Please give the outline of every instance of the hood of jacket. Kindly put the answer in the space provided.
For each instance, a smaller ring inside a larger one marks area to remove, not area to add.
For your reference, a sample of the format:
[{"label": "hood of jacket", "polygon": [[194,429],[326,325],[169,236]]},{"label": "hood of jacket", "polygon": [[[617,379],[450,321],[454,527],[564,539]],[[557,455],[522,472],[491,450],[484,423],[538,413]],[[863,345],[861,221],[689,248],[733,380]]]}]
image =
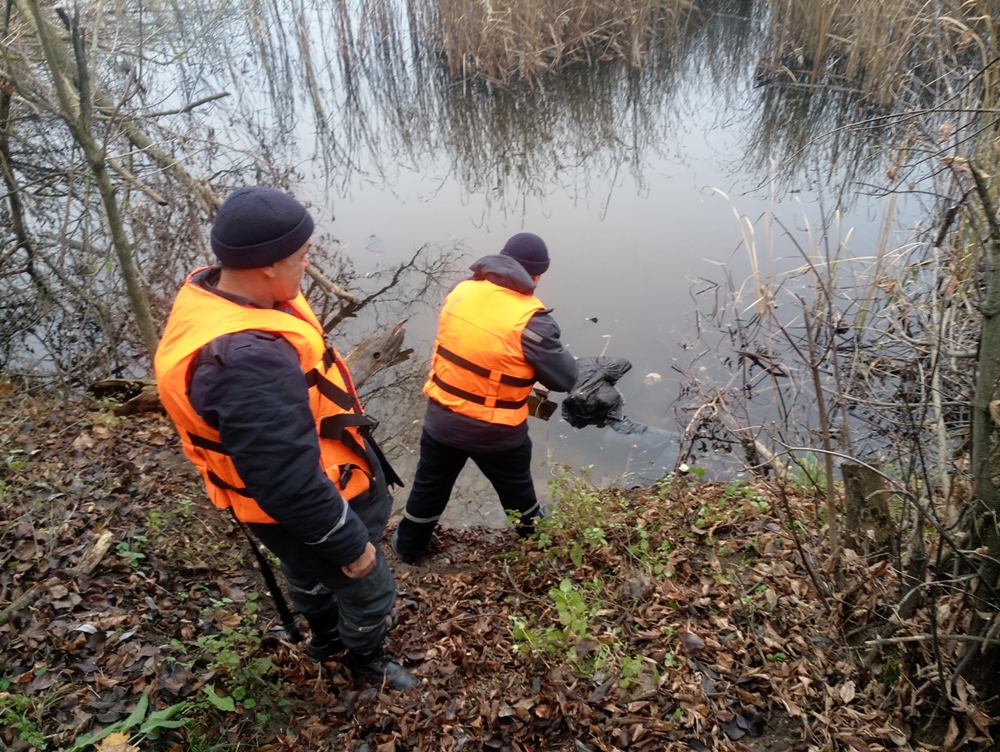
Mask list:
[{"label": "hood of jacket", "polygon": [[521,264],[511,257],[497,254],[483,257],[472,264],[470,268],[473,273],[473,279],[486,280],[519,293],[529,295],[533,294],[536,286],[535,282]]}]

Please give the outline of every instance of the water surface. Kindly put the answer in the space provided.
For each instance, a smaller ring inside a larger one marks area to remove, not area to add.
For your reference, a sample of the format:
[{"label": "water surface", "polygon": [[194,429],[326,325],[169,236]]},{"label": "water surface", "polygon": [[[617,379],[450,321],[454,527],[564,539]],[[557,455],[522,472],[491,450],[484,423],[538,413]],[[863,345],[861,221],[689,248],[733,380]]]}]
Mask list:
[{"label": "water surface", "polygon": [[[847,256],[874,254],[885,210],[880,194],[889,151],[872,133],[843,127],[867,112],[851,93],[763,86],[756,67],[763,22],[743,3],[721,3],[672,47],[652,52],[641,71],[616,60],[545,77],[530,88],[511,90],[449,79],[434,58],[410,46],[406,32],[382,46],[332,45],[332,10],[317,6],[289,10],[300,22],[299,57],[258,80],[270,97],[245,89],[236,100],[266,127],[291,136],[275,152],[295,165],[294,192],[313,205],[320,233],[330,233],[362,274],[399,264],[425,246],[460,254],[446,282],[457,281],[474,258],[499,251],[507,237],[522,230],[537,233],[547,241],[553,262],[537,291],[563,328],[564,341],[576,356],[610,355],[628,358],[635,367],[620,383],[629,417],[658,429],[652,444],[596,429],[574,430],[556,416],[548,422],[531,420],[538,490],[560,467],[587,468],[597,482],[646,482],[667,469],[664,432],[681,432],[685,416],[672,410],[682,381],[676,365],[694,373],[718,369],[726,338],[706,331],[704,314],[737,290],[749,306],[747,228],[753,229],[760,270],[770,276],[802,266],[800,250],[777,230],[767,238],[764,215],[776,215],[808,252],[818,245],[825,226],[835,245],[852,230]],[[411,478],[423,405],[422,386],[445,287],[380,313],[383,326],[394,316],[407,317],[411,362],[377,380],[368,402],[404,478]],[[477,472],[466,470],[447,519],[458,523],[503,522],[492,491]],[[342,350],[365,328],[365,313],[358,322],[347,322],[333,333]],[[891,225],[904,234],[918,208],[903,205]],[[310,74],[301,75],[301,52],[308,49]]]}]

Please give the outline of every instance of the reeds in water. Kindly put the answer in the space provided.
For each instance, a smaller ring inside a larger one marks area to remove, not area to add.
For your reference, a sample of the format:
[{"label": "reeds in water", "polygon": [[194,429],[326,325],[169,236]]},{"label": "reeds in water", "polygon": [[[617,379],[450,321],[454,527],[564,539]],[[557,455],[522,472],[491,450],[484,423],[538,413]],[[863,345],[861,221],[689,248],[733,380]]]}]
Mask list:
[{"label": "reeds in water", "polygon": [[531,82],[539,73],[571,64],[623,59],[638,68],[651,45],[671,41],[686,22],[695,7],[693,0],[578,0],[574,4],[562,0],[409,0],[410,17],[419,20],[418,35],[425,45],[445,58],[452,76],[483,78],[505,84],[521,79]]},{"label": "reeds in water", "polygon": [[880,105],[890,105],[905,87],[912,86],[922,94],[929,87],[946,86],[955,72],[984,63],[997,48],[993,21],[1000,9],[1000,3],[995,0],[770,0],[769,51],[758,74],[779,73],[800,83],[839,82],[859,87],[866,98]]}]

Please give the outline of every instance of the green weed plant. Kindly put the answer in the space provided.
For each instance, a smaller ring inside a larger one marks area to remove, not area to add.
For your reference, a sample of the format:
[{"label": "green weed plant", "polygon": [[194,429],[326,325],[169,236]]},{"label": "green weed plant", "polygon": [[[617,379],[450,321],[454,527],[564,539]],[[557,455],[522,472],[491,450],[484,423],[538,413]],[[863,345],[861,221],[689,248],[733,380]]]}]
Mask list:
[{"label": "green weed plant", "polygon": [[108,726],[96,734],[86,734],[78,738],[68,752],[84,752],[114,733],[128,734],[130,744],[143,749],[146,741],[164,730],[181,728],[191,725],[193,719],[182,717],[189,708],[189,703],[181,702],[160,710],[150,712],[150,703],[148,694],[143,693],[139,695],[134,711],[126,718]]},{"label": "green weed plant", "polygon": [[[255,632],[259,593],[250,593],[243,607],[243,623],[239,629],[224,628],[219,633],[203,635],[194,640],[193,648],[176,639],[170,643],[178,655],[172,659],[188,667],[213,670],[217,678],[215,684],[206,684],[195,706],[203,711],[215,710],[226,713],[237,712],[239,707],[242,718],[251,718],[259,725],[267,724],[275,715],[287,716],[291,711],[291,703],[269,677],[275,667],[270,658],[260,654],[261,639]],[[211,605],[204,610],[207,617],[231,609],[233,602],[230,598],[211,599]]]},{"label": "green weed plant", "polygon": [[39,725],[44,709],[39,701],[19,694],[11,694],[7,691],[12,683],[11,677],[5,675],[0,678],[0,725],[13,729],[21,741],[40,750],[47,750],[46,738]]},{"label": "green weed plant", "polygon": [[[598,489],[588,478],[561,474],[549,482],[553,504],[551,516],[539,521],[533,543],[537,546],[539,574],[562,573],[555,586],[544,591],[548,605],[543,602],[533,616],[511,615],[511,625],[516,651],[562,659],[584,677],[616,671],[623,690],[638,685],[650,677],[658,683],[661,669],[670,667],[669,661],[658,667],[633,653],[614,615],[621,611],[622,573],[633,572],[637,576],[661,580],[671,575],[669,557],[674,545],[664,537],[665,518],[685,512],[672,506],[671,498],[680,487],[675,477],[668,476],[640,494],[627,494],[614,489]],[[554,623],[545,624],[545,615],[555,613]]]}]

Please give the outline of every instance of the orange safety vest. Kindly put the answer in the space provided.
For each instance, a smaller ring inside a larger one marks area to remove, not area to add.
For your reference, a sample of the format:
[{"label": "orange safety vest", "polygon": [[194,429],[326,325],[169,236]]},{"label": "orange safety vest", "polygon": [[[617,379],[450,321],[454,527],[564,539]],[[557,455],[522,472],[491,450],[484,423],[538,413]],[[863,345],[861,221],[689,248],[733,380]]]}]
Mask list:
[{"label": "orange safety vest", "polygon": [[521,424],[528,416],[527,398],[535,381],[535,369],[525,360],[521,335],[530,318],[545,307],[535,296],[523,294],[485,280],[468,280],[459,284],[447,297],[441,314],[430,376],[423,389],[426,395],[454,412],[489,423],[513,426]]},{"label": "orange safety vest", "polygon": [[360,429],[376,423],[371,417],[361,413],[345,366],[346,381],[337,365],[340,356],[335,349],[325,347],[321,326],[301,293],[287,304],[298,314],[237,304],[190,282],[196,271],[189,277],[176,298],[154,362],[157,383],[163,405],[177,427],[185,453],[202,475],[212,503],[219,508],[231,508],[240,521],[254,523],[275,523],[248,493],[220,439],[219,432],[211,427],[195,412],[188,397],[190,368],[200,350],[220,335],[249,330],[270,332],[280,335],[295,348],[309,385],[310,407],[316,421],[322,468],[347,501],[370,489],[373,479]]}]

